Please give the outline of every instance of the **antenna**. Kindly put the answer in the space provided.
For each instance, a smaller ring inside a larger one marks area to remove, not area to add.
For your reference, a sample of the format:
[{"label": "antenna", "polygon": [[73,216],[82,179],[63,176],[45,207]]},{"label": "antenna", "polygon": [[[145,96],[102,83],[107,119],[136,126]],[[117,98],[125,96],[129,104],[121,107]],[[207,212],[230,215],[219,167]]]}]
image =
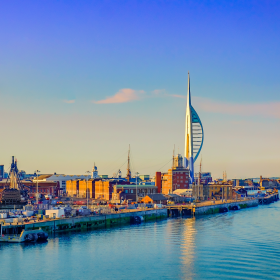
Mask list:
[{"label": "antenna", "polygon": [[130,143],[129,145],[128,156],[127,171],[127,177],[126,178],[129,183],[131,177],[130,162]]},{"label": "antenna", "polygon": [[175,166],[175,145],[174,143],[173,156],[173,163],[172,168],[176,167]]},{"label": "antenna", "polygon": [[200,162],[200,167],[198,179],[198,186],[200,186],[201,180],[201,172],[202,162],[202,158]]}]

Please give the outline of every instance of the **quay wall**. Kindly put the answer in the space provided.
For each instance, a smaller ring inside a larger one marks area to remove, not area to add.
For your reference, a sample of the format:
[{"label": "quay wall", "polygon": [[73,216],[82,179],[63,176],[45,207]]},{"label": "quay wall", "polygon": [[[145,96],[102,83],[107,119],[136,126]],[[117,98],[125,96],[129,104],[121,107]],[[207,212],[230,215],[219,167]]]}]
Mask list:
[{"label": "quay wall", "polygon": [[250,200],[247,200],[234,202],[228,203],[219,204],[215,205],[215,204],[207,206],[196,207],[194,211],[193,209],[193,213],[195,213],[195,215],[204,215],[220,213],[222,208],[227,208],[227,210],[231,210],[232,207],[237,206],[241,209],[252,207],[255,207],[259,205],[259,203],[258,199],[254,199]]},{"label": "quay wall", "polygon": [[131,217],[136,216],[142,216],[144,219],[144,221],[150,221],[159,219],[163,219],[167,218],[167,209],[155,209],[157,210],[152,210],[136,211],[123,213],[111,214],[96,216],[83,216],[59,219],[54,219],[36,222],[14,225],[15,224],[8,225],[4,225],[3,228],[11,228],[20,227],[24,226],[24,229],[37,229],[41,228],[43,231],[50,232],[56,232],[73,230],[84,229],[92,229],[111,226],[117,226],[131,223]]}]

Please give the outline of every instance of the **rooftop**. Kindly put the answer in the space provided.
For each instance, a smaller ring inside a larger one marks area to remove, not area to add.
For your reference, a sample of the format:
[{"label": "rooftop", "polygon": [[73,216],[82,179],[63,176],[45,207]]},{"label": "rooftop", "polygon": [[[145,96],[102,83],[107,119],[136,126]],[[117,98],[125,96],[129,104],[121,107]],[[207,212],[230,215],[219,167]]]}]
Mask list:
[{"label": "rooftop", "polygon": [[150,197],[152,200],[156,201],[160,201],[160,200],[164,201],[165,200],[169,200],[162,194],[147,194],[146,196]]},{"label": "rooftop", "polygon": [[140,189],[141,187],[141,189],[146,188],[153,188],[157,189],[157,187],[153,185],[132,185],[133,184],[127,185],[121,185],[118,184],[114,185],[118,187],[116,188],[125,188],[123,189],[128,188],[136,188],[136,186]]}]

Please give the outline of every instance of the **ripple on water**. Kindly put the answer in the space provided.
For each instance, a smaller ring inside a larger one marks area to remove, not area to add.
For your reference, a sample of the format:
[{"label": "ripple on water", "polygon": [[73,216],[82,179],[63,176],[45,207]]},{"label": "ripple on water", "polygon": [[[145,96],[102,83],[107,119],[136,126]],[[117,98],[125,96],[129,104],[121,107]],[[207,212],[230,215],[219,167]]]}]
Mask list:
[{"label": "ripple on water", "polygon": [[29,244],[25,245],[13,244],[0,244],[1,279],[37,279],[39,274],[41,279],[113,279],[238,279],[280,279],[279,267],[280,263],[279,253],[280,249],[279,237],[280,233],[280,201],[271,205],[246,209],[239,211],[195,218],[171,219],[138,225],[103,229],[93,231],[57,234],[50,237],[49,242],[44,244]]}]

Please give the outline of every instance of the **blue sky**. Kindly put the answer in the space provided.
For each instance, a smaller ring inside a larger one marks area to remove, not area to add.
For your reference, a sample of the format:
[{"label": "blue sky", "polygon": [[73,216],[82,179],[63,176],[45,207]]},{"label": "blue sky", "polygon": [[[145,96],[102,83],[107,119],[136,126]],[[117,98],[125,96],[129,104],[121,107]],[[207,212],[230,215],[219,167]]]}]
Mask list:
[{"label": "blue sky", "polygon": [[185,100],[187,85],[187,71],[191,73],[191,88],[194,106],[201,118],[205,128],[205,144],[202,151],[203,170],[212,172],[215,177],[221,177],[223,170],[227,170],[229,177],[264,176],[279,176],[280,102],[279,56],[280,6],[279,1],[0,1],[0,113],[2,121],[2,149],[0,161],[8,167],[11,155],[17,156],[21,168],[29,172],[39,169],[44,173],[52,172],[76,174],[86,172],[96,161],[100,174],[111,174],[121,167],[124,173],[127,148],[130,143],[133,160],[133,171],[153,175],[155,171],[168,169],[174,143],[178,152],[183,153]]}]

